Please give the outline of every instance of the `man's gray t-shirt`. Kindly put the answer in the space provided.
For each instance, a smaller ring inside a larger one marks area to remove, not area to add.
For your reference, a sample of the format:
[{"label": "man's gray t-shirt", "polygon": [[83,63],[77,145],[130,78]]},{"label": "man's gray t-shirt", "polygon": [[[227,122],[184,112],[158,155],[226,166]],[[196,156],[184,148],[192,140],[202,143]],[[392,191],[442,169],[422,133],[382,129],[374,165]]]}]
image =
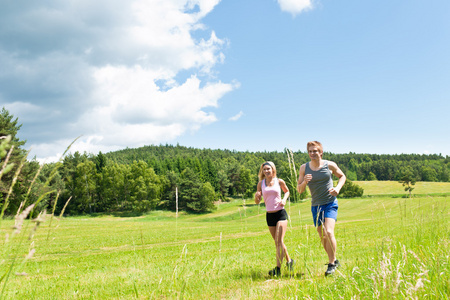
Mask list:
[{"label": "man's gray t-shirt", "polygon": [[305,167],[305,175],[312,174],[312,180],[308,184],[311,194],[312,198],[311,205],[315,206],[327,204],[335,201],[337,198],[329,193],[329,189],[333,188],[332,172],[329,169],[328,165],[328,161],[324,161],[323,165],[320,169],[315,171],[311,169],[308,162]]}]

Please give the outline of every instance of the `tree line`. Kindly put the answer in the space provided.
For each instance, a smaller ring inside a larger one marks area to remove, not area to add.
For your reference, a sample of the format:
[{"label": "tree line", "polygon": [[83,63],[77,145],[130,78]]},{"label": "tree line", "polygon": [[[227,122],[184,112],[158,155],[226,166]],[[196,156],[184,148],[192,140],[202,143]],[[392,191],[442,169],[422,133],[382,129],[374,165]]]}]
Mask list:
[{"label": "tree line", "polygon": [[[64,212],[71,214],[95,213],[128,211],[141,212],[157,209],[175,210],[178,202],[178,210],[190,212],[204,212],[214,210],[216,201],[225,201],[231,197],[249,198],[253,196],[258,180],[257,175],[261,164],[266,161],[273,161],[277,168],[278,176],[286,181],[291,192],[291,201],[299,201],[308,195],[298,195],[296,188],[296,172],[302,164],[310,160],[306,151],[260,152],[202,149],[167,144],[150,146],[96,154],[75,152],[67,155],[60,162],[41,165],[36,160],[27,160],[22,164],[18,179],[11,193],[9,187],[15,174],[14,170],[6,174],[0,181],[0,202],[8,196],[8,205],[5,209],[5,214],[14,214],[23,201],[33,202],[39,199],[39,207],[61,212],[67,200],[71,200]],[[341,197],[352,197],[362,195],[363,190],[351,183],[356,180],[402,180],[406,174],[418,181],[449,181],[450,157],[435,154],[431,155],[406,154],[394,155],[360,154],[355,153],[337,154],[326,152],[323,159],[334,160],[348,177],[348,183],[341,191]],[[0,114],[0,137],[11,136],[10,146],[14,146],[9,159],[18,168],[26,153],[23,149],[25,142],[18,139],[17,135],[21,125],[4,107]],[[3,154],[2,163],[7,158]]]}]

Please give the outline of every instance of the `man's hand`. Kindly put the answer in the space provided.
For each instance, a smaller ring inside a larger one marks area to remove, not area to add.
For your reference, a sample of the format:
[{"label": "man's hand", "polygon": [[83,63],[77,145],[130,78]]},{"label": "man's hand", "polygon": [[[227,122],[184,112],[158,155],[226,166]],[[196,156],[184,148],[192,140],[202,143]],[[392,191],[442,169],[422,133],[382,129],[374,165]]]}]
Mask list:
[{"label": "man's hand", "polygon": [[329,192],[331,195],[336,197],[339,193],[339,190],[335,189],[336,188],[332,188],[328,190],[330,191]]},{"label": "man's hand", "polygon": [[305,174],[304,179],[304,180],[306,183],[307,185],[312,179],[312,174]]}]

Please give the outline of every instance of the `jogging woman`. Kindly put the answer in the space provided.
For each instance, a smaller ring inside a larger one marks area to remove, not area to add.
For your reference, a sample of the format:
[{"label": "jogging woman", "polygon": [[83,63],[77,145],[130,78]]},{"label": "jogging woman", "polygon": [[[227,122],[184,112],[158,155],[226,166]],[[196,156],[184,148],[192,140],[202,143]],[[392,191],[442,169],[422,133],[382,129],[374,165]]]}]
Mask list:
[{"label": "jogging woman", "polygon": [[[263,197],[266,209],[266,219],[269,230],[275,242],[276,250],[276,267],[268,272],[270,276],[281,276],[281,265],[284,257],[286,260],[288,269],[292,270],[294,264],[294,260],[290,258],[285,244],[284,243],[284,237],[287,229],[288,217],[286,210],[284,208],[289,195],[289,190],[284,181],[276,177],[276,168],[273,162],[268,161],[261,165],[258,176],[260,180],[257,186],[257,191],[255,195],[255,203],[258,205]],[[284,193],[284,197],[281,199],[281,189]]]}]

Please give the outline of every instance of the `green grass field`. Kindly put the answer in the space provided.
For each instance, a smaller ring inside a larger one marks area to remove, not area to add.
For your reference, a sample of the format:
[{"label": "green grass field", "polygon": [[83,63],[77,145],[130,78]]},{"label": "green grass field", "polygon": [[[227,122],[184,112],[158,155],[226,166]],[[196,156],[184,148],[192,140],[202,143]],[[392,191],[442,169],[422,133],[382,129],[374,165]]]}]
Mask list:
[{"label": "green grass field", "polygon": [[[360,186],[364,189],[364,195],[392,195],[405,194],[404,187],[396,181],[354,181],[354,183]],[[412,194],[424,195],[447,194],[450,196],[450,182],[417,182],[414,186],[414,191],[413,189]]]},{"label": "green grass field", "polygon": [[[291,204],[286,207],[291,218],[285,241],[291,256],[296,260],[295,272],[288,272],[284,267],[281,278],[270,278],[267,271],[275,266],[275,247],[265,223],[265,212],[263,207],[237,200],[221,204],[215,213],[200,215],[181,214],[177,219],[174,213],[157,211],[138,217],[75,217],[47,220],[38,228],[30,241],[29,236],[33,223],[16,235],[11,234],[12,220],[3,220],[1,224],[2,233],[1,244],[3,251],[0,264],[1,276],[9,269],[14,258],[18,254],[8,279],[1,282],[2,297],[6,299],[284,299],[405,299],[450,299],[450,227],[449,198],[429,196],[410,198],[374,197],[357,199],[341,199],[336,230],[338,253],[342,266],[333,277],[324,277],[326,255],[321,246],[311,219],[309,202]],[[23,263],[23,259],[32,247],[37,250],[34,256]],[[430,194],[437,193],[431,188]]]}]

